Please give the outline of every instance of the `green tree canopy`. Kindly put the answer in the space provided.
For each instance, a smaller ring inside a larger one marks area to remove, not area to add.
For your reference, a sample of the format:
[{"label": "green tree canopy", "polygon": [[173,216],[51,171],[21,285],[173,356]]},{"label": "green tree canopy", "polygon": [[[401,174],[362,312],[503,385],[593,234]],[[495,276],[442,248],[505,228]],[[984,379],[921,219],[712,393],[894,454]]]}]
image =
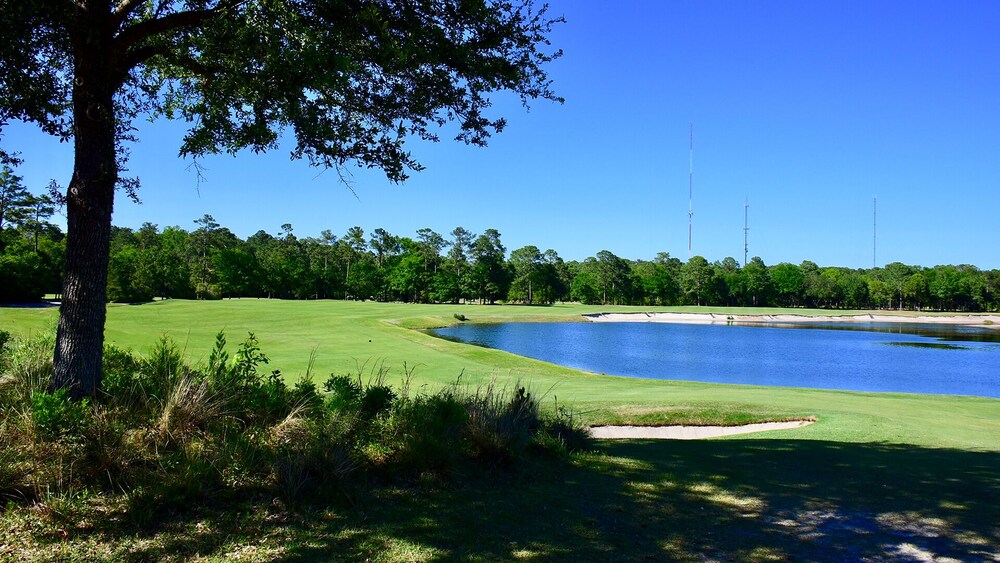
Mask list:
[{"label": "green tree canopy", "polygon": [[504,118],[489,113],[492,92],[511,91],[523,100],[555,99],[544,66],[560,54],[548,48],[548,36],[555,21],[527,0],[213,0],[0,0],[0,128],[12,119],[37,124],[43,131],[75,142],[73,175],[67,193],[66,277],[56,344],[54,386],[70,388],[74,397],[96,394],[100,379],[112,209],[116,184],[133,193],[139,182],[120,177],[134,117],[144,115],[183,119],[190,124],[179,151],[186,156],[276,149],[284,134],[294,139],[293,156],[319,166],[339,167],[352,162],[383,170],[391,181],[401,181],[420,166],[405,146],[410,138],[437,140],[442,124],[457,121],[456,139],[481,146],[505,125]]},{"label": "green tree canopy", "polygon": [[22,183],[22,178],[14,174],[13,170],[7,164],[0,168],[0,232],[7,226],[20,222],[26,214],[29,201],[32,196]]}]

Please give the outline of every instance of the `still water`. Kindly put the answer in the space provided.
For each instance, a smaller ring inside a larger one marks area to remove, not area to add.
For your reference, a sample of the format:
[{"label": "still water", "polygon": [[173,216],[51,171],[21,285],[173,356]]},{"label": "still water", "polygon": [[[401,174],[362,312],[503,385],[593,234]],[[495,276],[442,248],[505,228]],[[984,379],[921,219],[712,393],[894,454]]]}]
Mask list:
[{"label": "still water", "polygon": [[599,373],[625,376],[712,382],[855,390],[989,396],[1000,398],[1000,331],[974,327],[873,323],[739,326],[656,323],[509,323],[490,325],[465,324],[434,331],[438,336],[502,350],[548,362]]}]

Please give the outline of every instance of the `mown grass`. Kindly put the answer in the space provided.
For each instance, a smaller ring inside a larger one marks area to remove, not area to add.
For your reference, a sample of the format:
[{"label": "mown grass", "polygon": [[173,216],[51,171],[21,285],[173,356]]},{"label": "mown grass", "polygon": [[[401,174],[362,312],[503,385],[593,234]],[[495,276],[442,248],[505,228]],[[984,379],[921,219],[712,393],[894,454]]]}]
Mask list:
[{"label": "mown grass", "polygon": [[[864,393],[632,379],[589,374],[486,349],[452,343],[411,329],[454,323],[456,311],[474,322],[570,320],[588,312],[639,310],[635,308],[578,306],[534,307],[426,306],[362,303],[244,300],[204,303],[173,301],[110,308],[107,335],[116,344],[147,353],[163,332],[178,340],[189,362],[206,361],[215,332],[223,328],[233,337],[252,331],[290,383],[305,373],[310,352],[315,351],[314,373],[354,372],[360,364],[390,366],[389,384],[400,380],[403,364],[416,369],[410,388],[430,392],[453,382],[459,372],[468,383],[521,381],[545,395],[542,406],[562,405],[590,423],[738,423],[815,416],[819,422],[805,428],[697,442],[607,441],[567,459],[535,458],[513,471],[464,473],[459,479],[442,480],[432,475],[356,488],[329,502],[289,508],[265,494],[218,495],[137,525],[123,500],[107,496],[66,499],[57,515],[41,510],[9,509],[1,513],[0,559],[149,560],[567,560],[915,560],[949,556],[963,561],[1000,558],[1000,400],[971,397]],[[51,326],[55,310],[0,309],[0,329],[22,334]],[[846,314],[791,309],[791,313]],[[723,314],[749,311],[710,309]]]},{"label": "mown grass", "polygon": [[[290,383],[304,375],[312,355],[314,374],[353,373],[361,366],[380,362],[389,368],[389,384],[400,382],[404,363],[414,369],[413,388],[435,389],[453,382],[460,373],[467,382],[478,384],[497,378],[522,381],[546,396],[542,407],[550,408],[554,401],[571,408],[588,424],[622,423],[657,424],[667,423],[728,424],[816,416],[819,422],[806,428],[766,435],[770,437],[856,442],[881,442],[1000,451],[1000,401],[987,398],[852,392],[731,385],[600,376],[484,348],[464,345],[433,337],[412,329],[451,325],[457,312],[474,322],[575,320],[585,313],[644,311],[840,315],[860,312],[793,309],[646,308],[588,306],[569,304],[550,307],[451,305],[415,305],[330,301],[307,302],[248,299],[204,302],[170,300],[138,305],[110,305],[106,334],[110,343],[142,353],[151,349],[163,334],[177,341],[187,362],[206,361],[216,332],[223,330],[237,339],[251,330]],[[21,334],[53,326],[57,310],[0,308],[0,329]]]}]

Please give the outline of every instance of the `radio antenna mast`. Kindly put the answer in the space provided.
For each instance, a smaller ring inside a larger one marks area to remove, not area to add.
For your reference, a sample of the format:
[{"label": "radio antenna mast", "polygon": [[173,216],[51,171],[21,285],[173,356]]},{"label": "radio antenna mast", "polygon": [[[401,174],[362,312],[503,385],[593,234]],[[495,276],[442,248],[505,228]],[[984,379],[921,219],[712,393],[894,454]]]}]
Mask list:
[{"label": "radio antenna mast", "polygon": [[693,124],[690,124],[689,164],[689,211],[688,209],[689,224],[688,258],[691,259],[692,241],[692,226],[693,210],[692,206],[693,192]]},{"label": "radio antenna mast", "polygon": [[876,254],[877,220],[877,196],[874,196],[873,199],[873,269],[876,268]]},{"label": "radio antenna mast", "polygon": [[749,204],[747,195],[745,202],[745,216],[744,237],[744,260],[743,264],[745,268],[747,263],[748,247],[748,233],[749,229],[748,222],[748,212]]}]

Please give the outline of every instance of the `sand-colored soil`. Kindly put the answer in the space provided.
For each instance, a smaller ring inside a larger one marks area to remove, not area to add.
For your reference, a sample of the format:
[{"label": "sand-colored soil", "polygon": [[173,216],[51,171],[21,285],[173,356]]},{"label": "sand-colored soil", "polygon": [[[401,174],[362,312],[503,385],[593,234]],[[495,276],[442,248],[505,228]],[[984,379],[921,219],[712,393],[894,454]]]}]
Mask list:
[{"label": "sand-colored soil", "polygon": [[800,428],[812,424],[814,420],[800,420],[798,421],[761,423],[738,426],[661,426],[657,427],[647,426],[597,426],[589,428],[592,437],[602,439],[667,439],[686,440],[712,438],[773,430]]},{"label": "sand-colored soil", "polygon": [[588,320],[595,322],[651,322],[709,324],[815,323],[906,323],[970,325],[1000,328],[1000,315],[897,315],[876,313],[857,315],[806,315],[788,314],[766,315],[730,315],[715,313],[676,313],[654,312],[652,313],[602,313],[583,316]]}]

